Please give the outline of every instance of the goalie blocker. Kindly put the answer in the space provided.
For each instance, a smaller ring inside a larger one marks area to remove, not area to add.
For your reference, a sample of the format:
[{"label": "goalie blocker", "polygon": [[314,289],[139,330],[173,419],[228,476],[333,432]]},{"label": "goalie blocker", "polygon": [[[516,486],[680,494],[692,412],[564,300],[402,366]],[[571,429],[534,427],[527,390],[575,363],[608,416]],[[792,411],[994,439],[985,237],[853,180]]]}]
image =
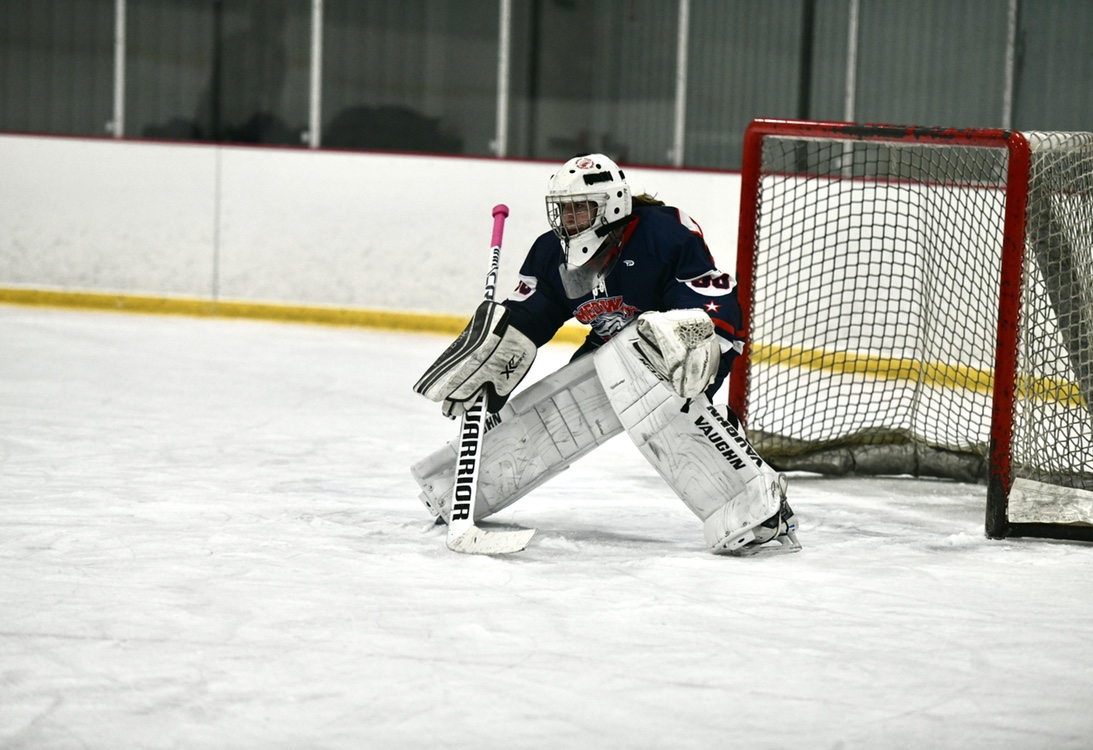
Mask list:
[{"label": "goalie blocker", "polygon": [[[698,381],[713,355],[707,344],[712,333],[695,332],[696,317],[672,313],[628,327],[595,353],[578,359],[516,395],[500,412],[487,418],[480,469],[475,521],[509,506],[624,429],[649,462],[703,524],[706,545],[714,553],[744,554],[771,549],[797,551],[796,520],[786,500],[786,480],[758,456],[740,429],[727,420],[694,385],[682,389],[700,394],[687,399],[670,387]],[[454,440],[413,466],[411,471],[422,490],[421,499],[435,517],[448,519],[459,458],[459,447]],[[678,343],[670,343],[672,326],[685,330]],[[678,345],[685,350],[665,359],[664,351]],[[779,547],[761,546],[774,539],[781,543]]]},{"label": "goalie blocker", "polygon": [[451,419],[464,414],[469,403],[481,389],[485,389],[489,413],[496,413],[504,405],[513,389],[519,384],[530,368],[538,350],[523,333],[509,325],[509,311],[501,304],[485,299],[479,306],[465,328],[457,338],[426,371],[414,386],[414,391],[436,402],[443,402],[443,413]]}]

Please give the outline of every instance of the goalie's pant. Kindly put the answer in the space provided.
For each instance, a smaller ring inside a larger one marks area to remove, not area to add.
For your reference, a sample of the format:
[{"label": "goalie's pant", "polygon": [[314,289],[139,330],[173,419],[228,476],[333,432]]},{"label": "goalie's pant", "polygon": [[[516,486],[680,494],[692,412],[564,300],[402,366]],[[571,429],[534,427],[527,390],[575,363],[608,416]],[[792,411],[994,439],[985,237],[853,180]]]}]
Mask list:
[{"label": "goalie's pant", "polygon": [[[728,422],[704,395],[688,400],[678,396],[665,385],[634,344],[636,333],[630,326],[592,355],[582,357],[514,396],[500,412],[487,418],[487,431],[482,442],[483,460],[480,469],[475,521],[507,507],[618,432],[627,431],[636,446],[682,500],[703,521],[706,543],[715,551],[729,551],[753,539],[748,532],[778,512],[781,500],[778,474],[760,459],[741,431]],[[434,515],[448,519],[456,471],[460,470],[459,444],[454,440],[410,468],[422,491],[421,499]]]}]

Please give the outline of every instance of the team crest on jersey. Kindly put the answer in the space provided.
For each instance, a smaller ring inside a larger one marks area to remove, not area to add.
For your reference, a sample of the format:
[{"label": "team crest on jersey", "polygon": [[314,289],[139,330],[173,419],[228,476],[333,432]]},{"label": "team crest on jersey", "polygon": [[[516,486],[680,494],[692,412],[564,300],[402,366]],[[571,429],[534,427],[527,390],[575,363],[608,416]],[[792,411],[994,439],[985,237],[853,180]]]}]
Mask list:
[{"label": "team crest on jersey", "polygon": [[642,312],[637,308],[624,302],[621,296],[593,299],[583,304],[574,311],[574,319],[589,325],[604,341],[608,340],[619,332],[637,316]]}]

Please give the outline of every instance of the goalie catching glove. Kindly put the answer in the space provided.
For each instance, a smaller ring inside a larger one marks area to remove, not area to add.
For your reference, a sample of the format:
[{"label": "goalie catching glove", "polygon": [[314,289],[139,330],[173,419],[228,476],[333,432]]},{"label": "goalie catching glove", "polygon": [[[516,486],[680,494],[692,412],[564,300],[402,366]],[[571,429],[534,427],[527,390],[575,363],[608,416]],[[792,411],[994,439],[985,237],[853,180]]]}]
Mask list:
[{"label": "goalie catching glove", "polygon": [[483,301],[462,333],[426,371],[414,386],[414,391],[436,402],[443,402],[443,415],[453,419],[463,414],[472,399],[484,388],[487,395],[487,411],[494,414],[502,408],[513,390],[528,372],[538,351],[533,342],[509,324],[509,312],[503,305],[490,301]]},{"label": "goalie catching glove", "polygon": [[720,361],[720,348],[717,342],[712,322],[707,314],[699,309],[684,309],[662,312],[646,312],[637,319],[637,338],[635,345],[656,371],[675,393],[685,398],[692,398],[704,392],[717,373]]}]

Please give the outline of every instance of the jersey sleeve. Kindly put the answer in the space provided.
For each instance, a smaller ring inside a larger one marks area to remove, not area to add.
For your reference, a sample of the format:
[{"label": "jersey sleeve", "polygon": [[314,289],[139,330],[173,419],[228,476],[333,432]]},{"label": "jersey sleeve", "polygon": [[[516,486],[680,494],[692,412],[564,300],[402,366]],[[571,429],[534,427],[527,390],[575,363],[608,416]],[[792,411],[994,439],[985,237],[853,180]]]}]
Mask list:
[{"label": "jersey sleeve", "polygon": [[745,337],[742,328],[742,316],[737,296],[735,279],[729,274],[718,269],[697,225],[680,210],[680,223],[690,230],[680,242],[677,250],[673,276],[667,283],[667,288],[662,291],[668,307],[674,309],[703,308],[711,318],[723,353],[731,351],[738,353],[742,350]]},{"label": "jersey sleeve", "polygon": [[538,347],[550,341],[561,327],[572,315],[570,308],[558,298],[560,282],[554,280],[558,275],[556,254],[557,239],[550,232],[539,238],[532,246],[520,269],[517,284],[504,303],[510,312],[510,324],[526,336]]},{"label": "jersey sleeve", "polygon": [[742,315],[737,297],[735,281],[732,276],[715,269],[701,276],[684,281],[680,280],[668,299],[672,309],[701,308],[710,316],[723,353],[730,351],[737,353],[742,351],[745,335],[742,329]]},{"label": "jersey sleeve", "polygon": [[703,309],[711,318],[721,352],[721,360],[718,373],[707,392],[711,396],[716,392],[731,369],[734,360],[742,351],[746,338],[742,322],[742,314],[737,295],[735,279],[729,274],[718,269],[697,225],[680,211],[682,225],[690,229],[689,236],[682,240],[678,250],[674,275],[664,292],[665,301],[670,309]]}]

